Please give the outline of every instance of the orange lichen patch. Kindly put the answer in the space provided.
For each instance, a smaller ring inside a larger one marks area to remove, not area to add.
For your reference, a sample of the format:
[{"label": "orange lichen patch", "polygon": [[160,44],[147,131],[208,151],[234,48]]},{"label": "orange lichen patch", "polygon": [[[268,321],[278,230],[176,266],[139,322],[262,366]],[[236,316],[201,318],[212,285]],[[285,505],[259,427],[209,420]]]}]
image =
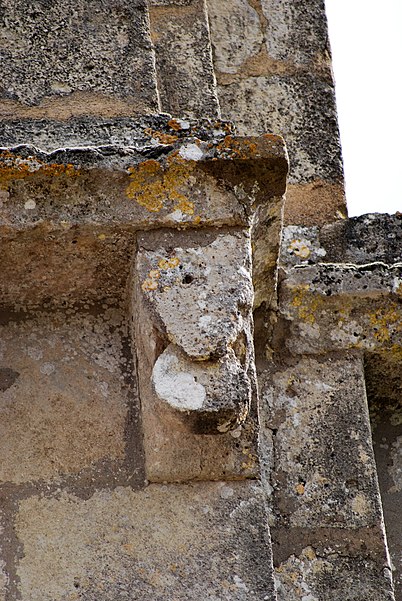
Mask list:
[{"label": "orange lichen patch", "polygon": [[126,195],[151,212],[159,212],[163,207],[166,202],[170,202],[175,203],[175,207],[188,214],[193,214],[195,208],[184,193],[181,190],[186,184],[191,173],[195,166],[193,161],[186,161],[175,155],[168,158],[168,164],[165,170],[157,160],[149,160],[128,169],[130,179],[130,183],[126,189]]},{"label": "orange lichen patch", "polygon": [[217,148],[220,154],[229,158],[246,160],[266,157],[273,154],[277,155],[280,151],[284,149],[284,142],[282,137],[270,134],[257,137],[252,136],[250,137],[237,138],[230,135],[226,136],[223,141],[218,144]]},{"label": "orange lichen patch", "polygon": [[176,257],[172,257],[169,259],[160,259],[158,263],[159,268],[164,270],[176,268],[180,263],[180,260]]},{"label": "orange lichen patch", "polygon": [[146,134],[157,140],[162,144],[163,144],[167,145],[172,144],[176,141],[177,141],[178,137],[174,135],[167,134],[164,132],[152,130],[151,128],[147,128],[144,130]]},{"label": "orange lichen patch", "polygon": [[295,489],[298,495],[303,495],[305,491],[305,487],[304,484],[300,483],[297,485],[296,485]]},{"label": "orange lichen patch", "polygon": [[172,119],[168,121],[168,126],[172,129],[176,131],[177,131],[181,130],[181,126],[179,122],[177,120],[173,119]]},{"label": "orange lichen patch", "polygon": [[80,175],[80,170],[75,167],[71,164],[67,164],[45,163],[35,157],[30,157],[24,158],[7,151],[0,152],[0,188],[7,189],[10,183],[15,180],[24,179],[31,177],[39,173],[52,177],[67,176],[71,176],[75,177]]}]

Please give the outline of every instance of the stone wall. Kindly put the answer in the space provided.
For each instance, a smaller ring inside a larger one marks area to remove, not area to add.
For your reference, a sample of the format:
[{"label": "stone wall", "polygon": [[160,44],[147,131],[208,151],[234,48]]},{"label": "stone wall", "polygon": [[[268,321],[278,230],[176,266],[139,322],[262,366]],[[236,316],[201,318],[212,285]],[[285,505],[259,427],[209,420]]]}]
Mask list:
[{"label": "stone wall", "polygon": [[278,0],[102,0],[57,2],[0,0],[3,79],[0,86],[0,449],[0,601],[141,600],[313,601],[334,600],[401,601],[400,497],[401,216],[368,216],[347,220],[330,55],[323,2]]}]

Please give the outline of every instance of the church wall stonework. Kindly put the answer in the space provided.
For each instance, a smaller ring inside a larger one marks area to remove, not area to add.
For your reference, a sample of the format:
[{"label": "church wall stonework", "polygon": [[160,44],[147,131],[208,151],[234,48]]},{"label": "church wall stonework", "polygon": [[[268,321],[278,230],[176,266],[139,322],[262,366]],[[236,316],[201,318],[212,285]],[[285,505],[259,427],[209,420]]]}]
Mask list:
[{"label": "church wall stonework", "polygon": [[3,70],[0,91],[0,567],[0,601],[159,601],[328,601],[402,601],[400,526],[401,470],[402,252],[400,215],[370,215],[347,219],[339,138],[325,13],[323,0],[169,0],[30,2],[0,0],[0,34]]}]

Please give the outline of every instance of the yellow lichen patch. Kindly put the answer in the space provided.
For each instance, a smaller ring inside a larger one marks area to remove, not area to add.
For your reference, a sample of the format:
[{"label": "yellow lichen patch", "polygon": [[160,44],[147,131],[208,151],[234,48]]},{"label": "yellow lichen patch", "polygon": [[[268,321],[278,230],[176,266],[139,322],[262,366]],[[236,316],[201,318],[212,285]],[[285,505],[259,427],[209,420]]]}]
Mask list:
[{"label": "yellow lichen patch", "polygon": [[134,200],[139,204],[151,212],[159,212],[163,207],[164,202],[166,198],[166,192],[163,183],[163,170],[159,162],[153,160],[149,160],[128,169],[130,176],[130,183],[126,189],[126,193],[127,197]]},{"label": "yellow lichen patch", "polygon": [[58,177],[63,175],[68,176],[76,176],[80,175],[80,170],[76,168],[71,164],[65,164],[45,163],[34,157],[23,158],[8,151],[4,151],[0,153],[0,189],[7,189],[10,183],[15,180],[31,177],[39,173],[52,177]]},{"label": "yellow lichen patch", "polygon": [[298,495],[303,495],[305,491],[305,487],[304,484],[300,483],[297,485],[296,485],[295,489]]},{"label": "yellow lichen patch", "polygon": [[311,251],[309,247],[301,240],[299,239],[295,239],[297,240],[292,240],[288,248],[288,252],[297,256],[304,260],[309,258]]},{"label": "yellow lichen patch", "polygon": [[144,281],[141,286],[143,291],[152,291],[157,290],[158,286],[158,281],[160,277],[160,272],[156,269],[151,269],[148,274],[147,278]]},{"label": "yellow lichen patch", "polygon": [[183,199],[174,206],[174,210],[179,210],[183,213],[189,215],[193,215],[194,213],[194,203],[186,199]]},{"label": "yellow lichen patch", "polygon": [[158,263],[159,268],[164,270],[176,268],[180,263],[180,260],[176,257],[172,257],[168,259],[160,259]]},{"label": "yellow lichen patch", "polygon": [[309,285],[304,285],[297,288],[293,293],[292,306],[298,309],[298,315],[300,319],[312,325],[316,322],[316,314],[322,304],[322,300],[309,294]]},{"label": "yellow lichen patch", "polygon": [[370,323],[373,329],[373,336],[381,343],[390,342],[392,330],[396,332],[402,331],[402,326],[401,313],[395,305],[390,308],[384,309],[379,309],[369,315]]},{"label": "yellow lichen patch", "polygon": [[182,213],[193,214],[194,207],[182,190],[194,168],[194,161],[186,161],[175,155],[168,158],[168,166],[164,169],[158,161],[154,160],[149,160],[128,169],[130,182],[126,190],[127,197],[134,200],[139,204],[151,212],[158,212],[163,208],[165,203],[170,201],[175,204],[175,208],[179,208],[182,203],[185,209]]}]

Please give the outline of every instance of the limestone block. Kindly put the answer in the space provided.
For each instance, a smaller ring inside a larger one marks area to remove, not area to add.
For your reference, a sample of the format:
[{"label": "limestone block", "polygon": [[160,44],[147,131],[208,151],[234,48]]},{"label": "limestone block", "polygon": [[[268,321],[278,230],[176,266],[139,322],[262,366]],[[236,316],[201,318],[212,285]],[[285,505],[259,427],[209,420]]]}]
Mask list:
[{"label": "limestone block", "polygon": [[257,11],[245,0],[228,0],[223,3],[219,0],[207,0],[209,22],[214,53],[214,66],[216,70],[225,73],[235,73],[244,61],[258,53],[263,41],[263,35],[260,21]]},{"label": "limestone block", "polygon": [[287,0],[261,0],[263,13],[267,20],[266,31],[266,45],[269,56],[275,59],[292,62],[297,65],[301,65],[315,61],[329,60],[329,47],[324,0],[313,0],[308,2]]},{"label": "limestone block", "polygon": [[375,213],[363,215],[327,225],[320,230],[320,243],[326,250],[326,261],[360,264],[366,264],[380,261],[389,265],[402,262],[401,236],[402,216],[399,212],[394,215]]},{"label": "limestone block", "polygon": [[251,274],[251,244],[246,231],[234,231],[229,233],[206,238],[204,244],[191,246],[191,236],[185,247],[167,248],[161,245],[154,250],[145,250],[139,255],[138,268],[142,291],[158,320],[161,331],[166,332],[168,340],[178,345],[188,357],[197,361],[203,361],[225,356],[241,334],[244,329],[250,327],[253,292]]},{"label": "limestone block", "polygon": [[[126,349],[127,325],[121,310],[110,308],[101,311],[79,312],[71,307],[66,311],[31,314],[1,311],[0,366],[0,450],[1,458],[0,481],[21,484],[35,481],[46,482],[59,482],[68,477],[79,478],[82,474],[87,481],[143,482],[143,473],[141,436],[135,425],[134,418],[138,410],[132,397],[133,366]],[[133,420],[129,435],[125,431],[130,414]],[[126,444],[131,449],[130,459],[126,463]]]},{"label": "limestone block", "polygon": [[152,3],[150,9],[150,18],[151,34],[155,52],[158,88],[161,110],[179,117],[219,117],[219,111],[212,60],[211,48],[207,18],[204,0],[193,0],[189,2],[162,2]]},{"label": "limestone block", "polygon": [[327,552],[318,556],[312,546],[305,546],[298,555],[292,555],[275,569],[275,578],[278,601],[320,601],[324,599],[330,601],[339,601],[339,599],[377,601],[394,601],[389,568],[380,566],[375,562],[363,556],[353,557]]},{"label": "limestone block", "polygon": [[363,265],[383,263],[390,266],[402,262],[402,254],[400,242],[400,234],[402,223],[402,215],[398,214],[392,215],[377,213],[363,215],[326,224],[322,227],[312,226],[297,226],[289,225],[283,229],[280,260],[281,265],[286,269],[295,265],[303,265],[315,263],[331,263]]},{"label": "limestone block", "polygon": [[15,527],[24,550],[17,567],[18,593],[21,601],[83,598],[87,600],[108,601],[119,599],[151,601],[158,599],[175,599],[179,601],[202,599],[229,601],[257,601],[274,598],[271,556],[263,495],[257,482],[229,483],[218,482],[175,486],[152,485],[137,494],[128,488],[96,492],[88,501],[65,493],[48,497],[33,496],[20,502]]},{"label": "limestone block", "polygon": [[[374,352],[387,349],[400,356],[402,345],[402,311],[400,302],[402,287],[402,264],[388,265],[378,262],[361,265],[335,263],[312,265],[298,265],[288,271],[281,283],[279,294],[280,317],[286,321],[288,330],[287,347],[292,353],[319,352],[349,348],[355,348]],[[306,252],[301,243],[297,252]]]},{"label": "limestone block", "polygon": [[233,352],[228,352],[225,357],[216,361],[198,363],[191,361],[173,345],[169,346],[158,358],[153,369],[153,382],[157,396],[184,417],[183,419],[195,433],[206,433],[211,434],[217,432],[223,433],[236,428],[241,425],[248,413],[251,400],[251,385],[246,373]]},{"label": "limestone block", "polygon": [[256,392],[251,318],[252,292],[250,271],[250,241],[243,231],[233,230],[223,233],[218,231],[149,233],[140,235],[132,313],[136,326],[135,346],[137,353],[143,420],[147,478],[152,481],[164,481],[229,477],[248,477],[258,474]]},{"label": "limestone block", "polygon": [[333,84],[308,73],[291,76],[282,75],[250,77],[228,85],[220,85],[218,91],[221,109],[223,118],[232,120],[240,134],[254,134],[271,131],[281,134],[286,140],[290,161],[290,175],[289,180],[290,184],[320,180],[335,182],[342,181],[343,177],[338,127],[337,122]]},{"label": "limestone block", "polygon": [[364,382],[363,362],[359,355],[345,353],[344,355],[325,355],[317,357],[302,357],[296,362],[290,360],[272,369],[261,384],[262,419],[274,433],[275,464],[271,474],[271,482],[274,487],[273,500],[277,526],[317,529],[344,529],[346,539],[348,529],[360,529],[368,547],[371,543],[377,548],[384,538],[380,497],[377,482]]},{"label": "limestone block", "polygon": [[99,0],[56,2],[44,5],[40,2],[31,3],[29,9],[23,0],[1,0],[2,19],[1,36],[3,40],[2,77],[1,95],[6,104],[2,111],[7,110],[7,102],[19,105],[39,105],[52,99],[63,97],[66,104],[73,102],[80,104],[79,114],[102,112],[103,98],[114,98],[126,101],[126,114],[156,112],[158,108],[153,54],[149,32],[147,4],[145,0],[117,0],[110,5]]}]

